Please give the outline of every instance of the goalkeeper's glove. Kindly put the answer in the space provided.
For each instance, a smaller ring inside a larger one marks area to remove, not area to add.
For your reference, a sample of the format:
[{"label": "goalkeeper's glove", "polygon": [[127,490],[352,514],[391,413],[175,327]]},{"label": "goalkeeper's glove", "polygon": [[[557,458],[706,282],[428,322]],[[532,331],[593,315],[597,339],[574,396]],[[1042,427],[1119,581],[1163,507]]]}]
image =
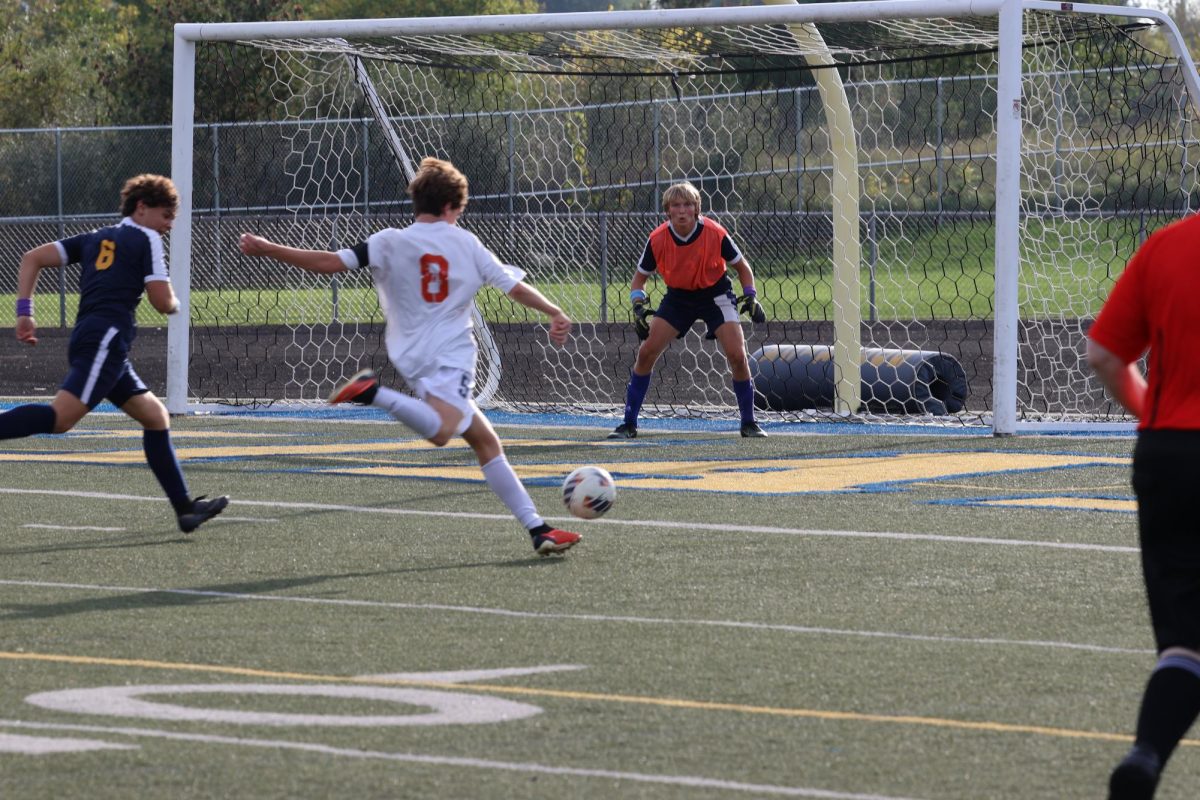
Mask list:
[{"label": "goalkeeper's glove", "polygon": [[631,290],[630,297],[633,307],[635,332],[640,340],[645,340],[649,337],[650,319],[655,313],[655,309],[648,305],[648,297],[642,289]]},{"label": "goalkeeper's glove", "polygon": [[744,290],[744,294],[739,300],[740,304],[739,313],[746,314],[755,323],[766,323],[766,315],[762,305],[758,302],[755,289],[748,288]]}]

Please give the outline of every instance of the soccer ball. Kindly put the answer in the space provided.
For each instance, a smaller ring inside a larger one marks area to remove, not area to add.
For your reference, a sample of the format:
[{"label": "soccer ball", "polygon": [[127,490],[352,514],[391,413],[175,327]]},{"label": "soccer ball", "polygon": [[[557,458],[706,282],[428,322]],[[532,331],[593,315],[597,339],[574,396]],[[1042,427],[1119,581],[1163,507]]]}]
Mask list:
[{"label": "soccer ball", "polygon": [[562,496],[564,504],[573,515],[585,519],[596,519],[610,510],[616,500],[616,487],[611,475],[603,468],[596,466],[583,466],[572,471],[565,479],[562,488]]}]

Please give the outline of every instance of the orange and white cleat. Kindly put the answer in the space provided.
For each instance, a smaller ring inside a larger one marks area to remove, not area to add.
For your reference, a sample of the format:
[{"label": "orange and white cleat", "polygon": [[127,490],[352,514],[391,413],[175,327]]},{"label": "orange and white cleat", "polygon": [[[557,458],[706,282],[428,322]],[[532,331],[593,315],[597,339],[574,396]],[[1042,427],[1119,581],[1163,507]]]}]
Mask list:
[{"label": "orange and white cleat", "polygon": [[379,382],[376,374],[370,369],[364,369],[355,374],[345,383],[335,390],[329,399],[329,403],[333,405],[344,403],[351,403],[363,405],[370,405],[374,398],[379,387]]},{"label": "orange and white cleat", "polygon": [[550,529],[549,531],[532,537],[533,546],[538,555],[545,556],[556,553],[561,553],[569,549],[581,540],[581,535],[557,529]]}]

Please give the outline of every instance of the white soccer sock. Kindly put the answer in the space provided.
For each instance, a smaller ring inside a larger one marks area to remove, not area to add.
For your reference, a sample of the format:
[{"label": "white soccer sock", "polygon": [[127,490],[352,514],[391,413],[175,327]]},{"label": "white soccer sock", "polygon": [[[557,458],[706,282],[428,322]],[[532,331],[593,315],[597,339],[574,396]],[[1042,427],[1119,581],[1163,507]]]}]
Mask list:
[{"label": "white soccer sock", "polygon": [[532,499],[507,461],[503,453],[482,466],[481,470],[490,488],[504,503],[526,529],[532,529],[544,524],[544,520],[537,512]]},{"label": "white soccer sock", "polygon": [[395,419],[404,424],[422,437],[427,439],[437,434],[442,424],[440,416],[433,408],[423,401],[386,387],[379,387],[371,404],[384,410]]}]

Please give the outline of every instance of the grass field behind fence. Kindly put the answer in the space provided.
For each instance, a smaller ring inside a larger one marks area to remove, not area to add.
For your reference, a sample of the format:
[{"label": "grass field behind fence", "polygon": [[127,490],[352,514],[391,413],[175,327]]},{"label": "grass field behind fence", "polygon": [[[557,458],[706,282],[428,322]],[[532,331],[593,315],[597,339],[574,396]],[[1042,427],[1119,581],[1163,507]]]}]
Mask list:
[{"label": "grass field behind fence", "polygon": [[[71,436],[9,440],[0,454],[8,466],[0,483],[0,797],[41,798],[771,798],[1101,798],[1108,770],[1127,747],[1145,677],[1154,660],[1140,581],[1128,473],[1129,438],[815,434],[824,427],[776,425],[766,440],[741,440],[724,424],[678,431],[648,422],[636,441],[607,443],[602,426],[560,427],[563,418],[501,428],[508,454],[544,515],[585,537],[566,557],[542,559],[482,481],[472,454],[459,443],[437,450],[374,418],[252,415],[177,418],[174,438],[193,492],[234,496],[226,514],[191,535],[180,534],[141,456],[140,434],[121,418],[94,414]],[[583,462],[605,465],[619,481],[618,504],[603,521],[565,519],[557,488],[566,472]],[[1158,797],[1185,800],[1200,783],[1200,741],[1187,741],[1168,768]]]},{"label": "grass field behind fence", "polygon": [[[994,231],[977,223],[959,222],[931,228],[927,225],[905,227],[892,238],[862,241],[864,266],[859,275],[860,312],[864,319],[903,320],[959,319],[986,320],[993,318],[994,290]],[[1039,243],[1023,250],[1020,299],[1025,318],[1041,316],[1087,318],[1095,316],[1111,284],[1146,232],[1129,221],[1099,218],[1027,221],[1024,235]],[[192,326],[318,325],[333,322],[356,323],[381,322],[378,302],[367,280],[339,279],[336,287],[244,286],[245,275],[225,290],[196,290],[191,294]],[[793,254],[782,260],[769,252],[746,254],[756,273],[757,292],[771,319],[781,321],[833,320],[831,261],[827,256],[797,259]],[[552,266],[543,274],[527,265],[529,280],[580,323],[628,319],[627,291],[634,265],[618,265],[607,288],[596,282],[556,282]],[[36,305],[40,325],[58,325],[61,300],[50,277],[44,276]],[[486,321],[502,324],[528,321],[532,315],[513,303],[492,301],[479,304]],[[138,309],[139,326],[165,326],[166,319],[145,302]],[[14,325],[15,294],[0,294],[0,325]],[[62,297],[67,324],[73,323],[78,303],[77,292]],[[649,287],[653,303],[662,295],[662,285],[653,279]],[[260,263],[238,256],[243,264]]]},{"label": "grass field behind fence", "polygon": [[[192,326],[252,326],[382,322],[382,317],[373,288],[340,287],[336,295],[329,289],[264,287],[222,291],[202,290],[191,293]],[[992,319],[995,283],[990,270],[974,269],[945,269],[915,279],[908,269],[890,268],[877,272],[874,278],[865,269],[861,275],[862,315],[867,319],[873,302],[877,319]],[[834,319],[830,281],[760,277],[755,279],[759,296],[773,321],[805,321]],[[1073,288],[1056,287],[1045,281],[1025,290],[1023,296],[1038,298],[1035,308],[1069,316],[1094,316],[1106,294],[1093,288],[1108,285],[1110,268],[1097,262],[1081,268],[1074,277]],[[604,297],[600,286],[535,281],[534,285],[579,323],[601,322]],[[499,324],[521,322],[538,317],[513,303],[493,301],[480,304],[486,321]],[[607,286],[607,316],[610,321],[629,317],[627,281]],[[43,291],[36,296],[36,315],[40,325],[58,325],[60,315],[59,295]],[[165,327],[167,319],[145,301],[138,307],[138,325],[148,327]],[[0,326],[14,326],[15,294],[0,294]],[[66,321],[73,325],[78,305],[78,294],[65,295]],[[650,286],[652,302],[657,303],[664,289],[656,282]],[[734,292],[742,290],[734,279]],[[1078,287],[1094,287],[1083,292]]]}]

